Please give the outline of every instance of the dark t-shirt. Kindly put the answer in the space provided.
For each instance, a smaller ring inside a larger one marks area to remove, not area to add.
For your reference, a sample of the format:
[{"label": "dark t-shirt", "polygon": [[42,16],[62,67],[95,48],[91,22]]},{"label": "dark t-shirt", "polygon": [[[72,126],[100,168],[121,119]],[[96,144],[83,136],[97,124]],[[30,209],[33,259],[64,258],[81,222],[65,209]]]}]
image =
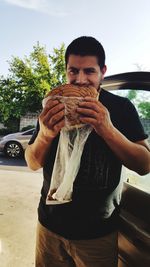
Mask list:
[{"label": "dark t-shirt", "polygon": [[[46,197],[49,189],[52,171],[59,139],[59,135],[54,139],[44,164],[43,169],[43,174],[44,178],[43,185],[41,192],[41,197],[38,210],[38,217],[41,224],[50,230],[68,239],[87,239],[100,237],[117,229],[119,209],[119,205],[121,194],[121,183],[120,178],[122,163],[98,134],[93,130],[89,136],[85,144],[82,155],[79,170],[73,185],[72,201],[64,204],[50,205],[45,204]],[[111,120],[114,126],[130,140],[134,142],[148,138],[144,131],[135,108],[127,98],[120,97],[103,90],[100,92],[100,100],[102,104],[106,106],[110,114]],[[29,143],[29,144],[33,143],[37,135],[39,129],[39,125]]]}]

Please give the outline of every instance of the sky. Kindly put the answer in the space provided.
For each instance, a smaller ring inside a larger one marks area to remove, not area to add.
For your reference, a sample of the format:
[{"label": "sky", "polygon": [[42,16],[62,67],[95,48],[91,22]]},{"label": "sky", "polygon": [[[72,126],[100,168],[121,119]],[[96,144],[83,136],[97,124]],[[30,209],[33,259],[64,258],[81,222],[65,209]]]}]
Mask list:
[{"label": "sky", "polygon": [[22,59],[31,53],[34,45],[38,42],[43,46],[45,46],[48,53],[52,52],[54,48],[59,48],[63,42],[66,47],[74,39],[83,35],[92,36],[99,40],[104,47],[106,54],[107,75],[138,70],[150,71],[150,0],[73,0],[75,1],[67,0],[0,0],[0,74],[6,77],[9,73],[9,66],[8,61],[10,61],[12,56],[17,56]]}]

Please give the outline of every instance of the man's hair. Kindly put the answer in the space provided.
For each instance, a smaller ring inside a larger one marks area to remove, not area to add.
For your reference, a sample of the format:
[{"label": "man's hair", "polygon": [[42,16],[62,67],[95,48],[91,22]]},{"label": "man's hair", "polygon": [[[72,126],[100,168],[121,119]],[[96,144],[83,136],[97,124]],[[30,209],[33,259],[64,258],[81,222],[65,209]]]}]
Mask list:
[{"label": "man's hair", "polygon": [[101,69],[104,67],[105,63],[105,53],[104,49],[102,45],[99,41],[94,38],[90,36],[82,36],[72,41],[68,46],[65,53],[65,62],[67,67],[68,60],[70,55],[88,56],[96,56],[98,60],[98,63]]}]

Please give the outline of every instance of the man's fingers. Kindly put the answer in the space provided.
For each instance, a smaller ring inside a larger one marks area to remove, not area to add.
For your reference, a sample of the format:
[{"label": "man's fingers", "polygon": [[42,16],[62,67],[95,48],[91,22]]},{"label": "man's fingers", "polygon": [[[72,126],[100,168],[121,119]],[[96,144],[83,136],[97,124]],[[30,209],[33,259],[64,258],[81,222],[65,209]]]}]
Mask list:
[{"label": "man's fingers", "polygon": [[83,123],[92,125],[94,127],[96,123],[96,120],[94,118],[84,117],[80,117],[80,122]]},{"label": "man's fingers", "polygon": [[81,106],[89,106],[97,104],[96,105],[99,103],[96,99],[88,97],[85,97],[84,100],[79,102],[78,104],[79,108]]},{"label": "man's fingers", "polygon": [[60,111],[54,115],[49,119],[49,121],[52,126],[52,127],[56,124],[61,120],[64,119],[64,114],[65,116],[64,111],[63,109],[62,111]]},{"label": "man's fingers", "polygon": [[[96,100],[92,100],[94,101],[83,101],[79,102],[78,107],[81,108],[85,108],[97,111],[98,113],[102,107],[103,109],[103,105],[99,102]],[[78,108],[77,109],[78,111]]]},{"label": "man's fingers", "polygon": [[46,121],[48,122],[54,115],[60,113],[58,112],[63,111],[64,114],[64,104],[57,102],[58,103],[54,103],[49,109],[49,106],[46,106],[41,113],[39,117],[42,121]]},{"label": "man's fingers", "polygon": [[84,116],[91,117],[95,118],[97,115],[97,111],[96,113],[97,109],[96,111],[94,110],[82,108],[77,108],[77,112]]},{"label": "man's fingers", "polygon": [[44,107],[42,111],[43,114],[45,115],[47,112],[48,111],[52,109],[59,104],[61,103],[57,100],[53,100],[51,99],[47,101],[45,106]]},{"label": "man's fingers", "polygon": [[56,123],[53,128],[54,128],[54,131],[59,132],[65,125],[65,120],[63,119],[61,120],[58,122],[57,121],[57,125]]},{"label": "man's fingers", "polygon": [[48,118],[48,119],[55,115],[56,113],[57,115],[60,111],[64,111],[64,104],[60,103],[58,104],[52,108],[48,110],[46,115]]}]

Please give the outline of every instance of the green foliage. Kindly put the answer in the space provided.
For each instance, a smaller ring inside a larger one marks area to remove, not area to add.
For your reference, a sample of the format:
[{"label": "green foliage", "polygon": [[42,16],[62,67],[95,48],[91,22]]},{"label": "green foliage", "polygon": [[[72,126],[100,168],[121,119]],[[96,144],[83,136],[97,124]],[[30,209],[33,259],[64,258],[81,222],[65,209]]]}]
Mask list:
[{"label": "green foliage", "polygon": [[63,43],[59,50],[55,48],[54,49],[54,54],[52,56],[50,55],[49,54],[50,60],[52,64],[53,73],[51,83],[52,88],[56,87],[57,86],[62,83],[66,82],[65,64],[64,56],[65,52],[65,47]]},{"label": "green foliage", "polygon": [[0,128],[0,136],[4,136],[8,134],[12,133],[12,130],[6,128],[2,128],[1,130]]},{"label": "green foliage", "polygon": [[65,48],[63,43],[59,49],[54,48],[52,55],[47,54],[45,47],[41,46],[38,42],[33,48],[33,50],[28,57],[26,55],[23,60],[18,57],[12,57],[9,63],[9,74],[6,78],[2,76],[0,78],[0,111],[1,109],[0,121],[6,124],[14,119],[19,119],[23,115],[24,115],[28,112],[39,112],[42,108],[42,100],[47,92],[58,85],[66,82],[64,56]]},{"label": "green foliage", "polygon": [[140,95],[140,92],[136,90],[130,90],[127,95],[127,96],[133,103],[136,107],[140,117],[147,119],[149,119],[150,117],[150,103],[144,100],[144,94]]},{"label": "green foliage", "polygon": [[146,102],[148,101],[139,103],[138,108],[140,112],[142,117],[145,118],[146,118],[150,119],[150,102]]},{"label": "green foliage", "polygon": [[13,115],[11,115],[8,119],[4,121],[4,125],[9,132],[11,133],[12,131],[12,133],[20,131],[19,130],[19,126],[20,122],[19,118],[17,118]]},{"label": "green foliage", "polygon": [[135,90],[129,90],[127,95],[128,99],[133,100],[137,97],[137,91]]}]

